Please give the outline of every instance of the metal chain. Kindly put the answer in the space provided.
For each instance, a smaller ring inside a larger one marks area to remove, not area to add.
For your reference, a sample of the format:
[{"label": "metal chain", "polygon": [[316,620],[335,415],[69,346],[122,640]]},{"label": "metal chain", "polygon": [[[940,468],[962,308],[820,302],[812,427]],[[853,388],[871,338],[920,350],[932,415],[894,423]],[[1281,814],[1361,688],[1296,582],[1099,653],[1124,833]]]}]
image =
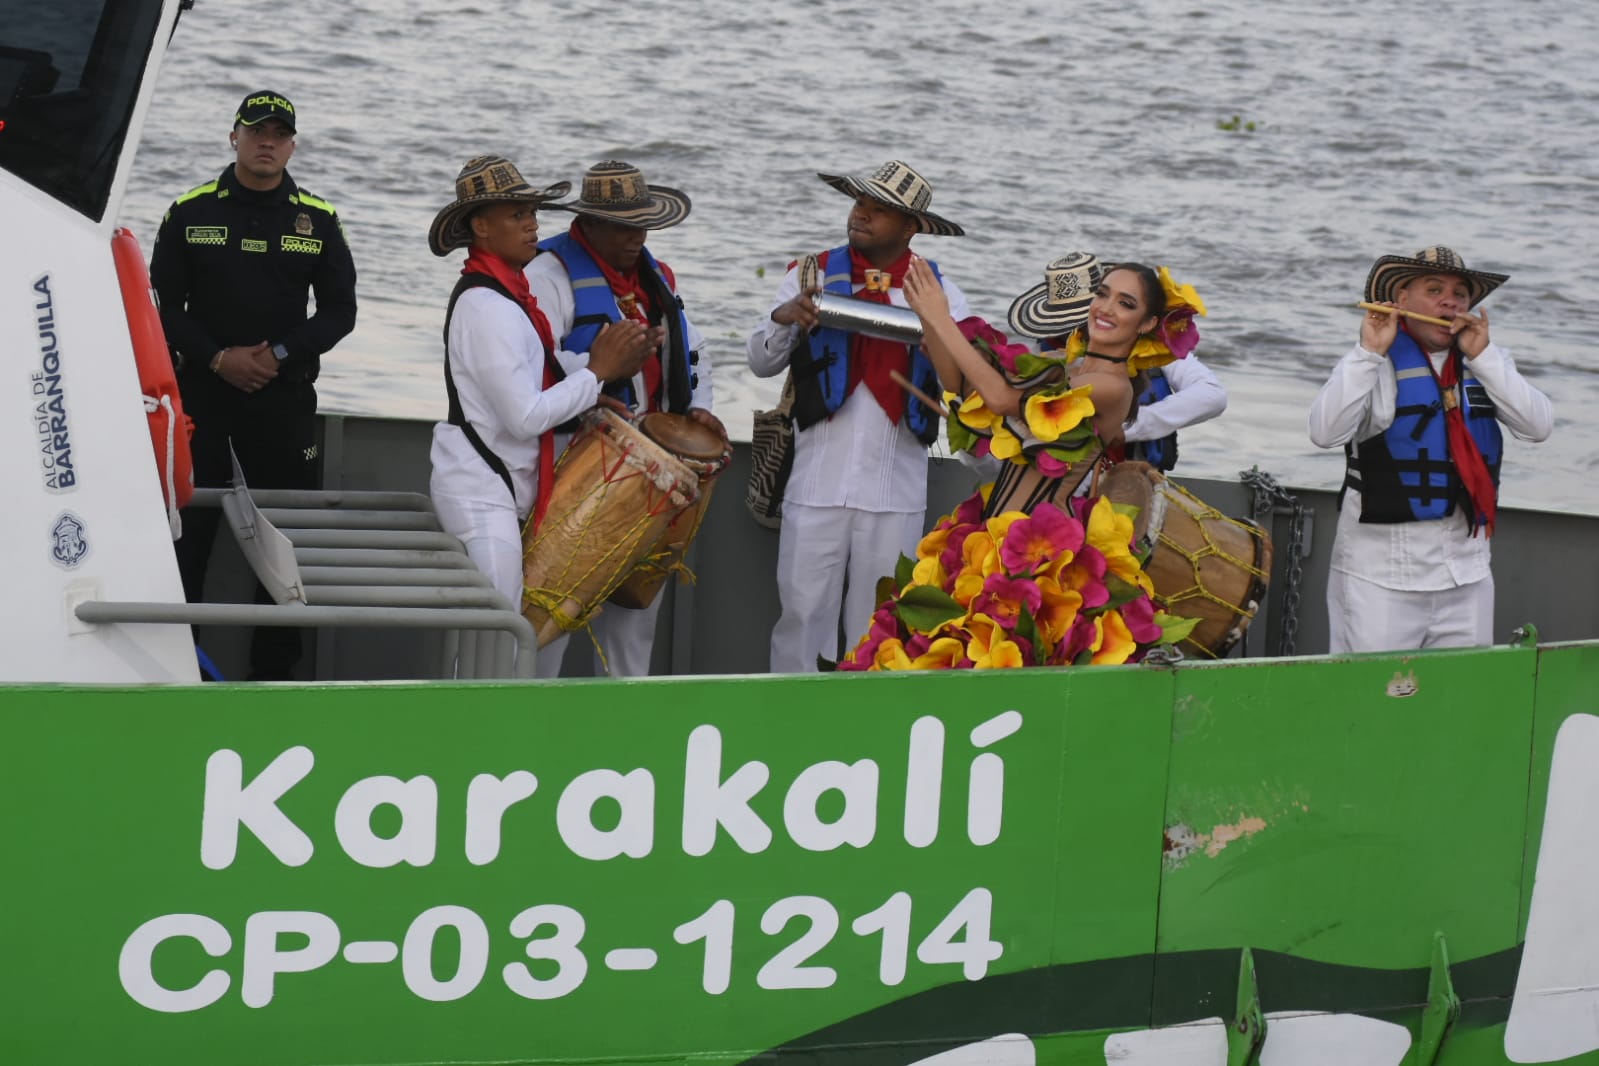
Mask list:
[{"label": "metal chain", "polygon": [[1284,567],[1283,612],[1277,654],[1288,657],[1295,654],[1300,596],[1302,583],[1302,558],[1304,538],[1304,509],[1298,498],[1286,491],[1270,473],[1260,470],[1258,466],[1239,473],[1240,481],[1253,490],[1253,520],[1269,531],[1271,511],[1279,504],[1288,508],[1290,513],[1286,563]]}]

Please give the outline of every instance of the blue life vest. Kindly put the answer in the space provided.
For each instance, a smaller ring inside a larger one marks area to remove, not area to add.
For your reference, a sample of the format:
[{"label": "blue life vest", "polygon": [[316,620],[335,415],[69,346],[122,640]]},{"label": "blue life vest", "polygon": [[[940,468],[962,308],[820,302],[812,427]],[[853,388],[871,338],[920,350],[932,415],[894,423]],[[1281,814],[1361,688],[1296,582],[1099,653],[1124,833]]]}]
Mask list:
[{"label": "blue life vest", "polygon": [[[1347,467],[1344,486],[1361,492],[1362,522],[1383,523],[1441,519],[1453,513],[1458,502],[1468,499],[1448,449],[1444,398],[1429,358],[1410,336],[1401,330],[1387,353],[1398,376],[1395,415],[1392,425],[1383,433],[1346,446]],[[1457,361],[1457,383],[1454,393],[1496,487],[1498,483],[1504,444],[1495,406],[1459,349],[1452,349],[1447,358]]]},{"label": "blue life vest", "polygon": [[[1126,446],[1126,458],[1145,461],[1163,471],[1169,471],[1176,465],[1178,453],[1177,434],[1173,432],[1162,438],[1147,441],[1129,442]],[[1172,395],[1173,389],[1169,380],[1159,368],[1145,371],[1146,385],[1137,400],[1140,409]]]},{"label": "blue life vest", "polygon": [[[667,335],[662,358],[670,363],[661,367],[666,396],[658,398],[660,409],[679,414],[688,412],[698,380],[696,368],[701,353],[687,350],[688,331],[681,300],[671,288],[654,256],[644,247],[638,273],[640,283],[650,295],[652,322],[666,321]],[[567,232],[539,242],[540,250],[556,255],[569,275],[574,297],[574,316],[571,330],[559,340],[563,350],[588,353],[602,326],[624,318],[601,268],[587,250]],[[631,379],[607,383],[602,390],[638,410],[648,409],[647,401],[636,396]]]},{"label": "blue life vest", "polygon": [[[790,360],[795,390],[793,412],[797,428],[804,429],[825,419],[837,411],[845,401],[849,375],[850,331],[820,327],[801,337]],[[853,295],[848,244],[825,252],[823,290],[847,296]],[[940,418],[912,394],[906,396],[905,420],[912,433],[925,445],[937,440]],[[942,392],[934,367],[920,346],[911,349],[910,379],[919,388],[933,397]],[[937,263],[927,260],[940,283],[942,276]]]}]

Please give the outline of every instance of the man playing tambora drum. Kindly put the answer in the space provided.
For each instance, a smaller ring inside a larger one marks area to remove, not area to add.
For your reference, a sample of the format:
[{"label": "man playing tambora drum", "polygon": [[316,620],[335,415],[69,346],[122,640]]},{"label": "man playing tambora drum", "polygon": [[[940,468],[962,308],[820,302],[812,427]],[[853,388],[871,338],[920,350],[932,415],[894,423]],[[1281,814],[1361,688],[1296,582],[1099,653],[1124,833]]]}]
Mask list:
[{"label": "man playing tambora drum", "polygon": [[[464,246],[469,249],[445,321],[445,375],[450,415],[434,427],[430,491],[443,529],[461,540],[472,560],[509,602],[521,610],[523,598],[523,520],[540,520],[552,487],[556,429],[599,401],[603,382],[631,379],[660,335],[634,320],[605,325],[592,340],[585,366],[567,373],[551,354],[557,351],[554,334],[522,271],[537,253],[537,211],[570,191],[566,181],[539,190],[525,181],[517,168],[501,156],[480,156],[466,163],[456,180],[456,199],[437,214],[429,231],[429,248],[439,257]],[[567,642],[564,636],[539,652],[539,674],[552,677]]]},{"label": "man playing tambora drum", "polygon": [[[672,271],[644,246],[649,232],[677,225],[690,214],[690,199],[677,189],[647,183],[640,169],[625,162],[604,160],[584,174],[579,200],[554,205],[577,214],[567,231],[539,242],[540,253],[526,269],[528,280],[560,343],[563,367],[572,372],[588,364],[590,344],[606,324],[634,320],[657,330],[660,338],[634,376],[610,382],[603,390],[637,414],[661,412],[688,416],[710,428],[726,443],[726,430],[712,412],[711,360],[704,356],[705,340],[685,313]],[[613,676],[648,676],[662,596],[657,595],[648,606],[634,610],[611,603],[594,620],[591,627],[604,662],[596,661],[596,673],[606,669]]]},{"label": "man playing tambora drum", "polygon": [[1346,448],[1346,476],[1327,587],[1331,652],[1474,646],[1492,644],[1493,596],[1489,540],[1495,525],[1504,425],[1521,440],[1544,441],[1553,429],[1550,400],[1521,376],[1507,351],[1490,342],[1488,312],[1468,313],[1508,277],[1467,268],[1456,251],[1436,245],[1411,256],[1383,256],[1376,261],[1366,281],[1366,302],[1395,308],[1397,313],[1373,308],[1363,317],[1358,344],[1339,361],[1309,410],[1309,436],[1317,446]]}]

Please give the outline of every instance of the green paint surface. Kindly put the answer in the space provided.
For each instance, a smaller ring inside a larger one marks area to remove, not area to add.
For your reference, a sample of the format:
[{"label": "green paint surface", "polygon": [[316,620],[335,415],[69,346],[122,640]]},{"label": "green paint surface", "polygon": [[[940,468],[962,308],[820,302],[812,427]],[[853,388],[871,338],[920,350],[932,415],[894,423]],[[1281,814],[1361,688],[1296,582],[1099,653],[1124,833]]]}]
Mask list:
[{"label": "green paint surface", "polygon": [[[770,1053],[890,1066],[1006,1032],[1027,1034],[1039,1063],[1101,1062],[1108,1032],[1233,1015],[1239,950],[1253,948],[1263,1009],[1354,1011],[1419,1030],[1433,933],[1445,934],[1465,1011],[1442,1061],[1495,1062],[1514,978],[1553,736],[1566,715],[1586,712],[1599,645],[1554,648],[990,675],[705,679],[628,683],[140,689],[10,688],[0,709],[0,831],[8,844],[0,1060],[20,1066],[88,1062],[326,1066],[338,1064],[618,1061],[738,1062]],[[246,825],[230,863],[202,862],[208,760],[239,758],[245,785],[301,748],[313,765],[274,805],[313,846],[308,860],[288,864]],[[720,828],[707,854],[687,839],[685,798],[741,772],[764,778],[742,815],[765,831],[754,845]],[[476,778],[520,773],[537,778],[532,794],[470,832],[498,826],[498,854],[469,859],[468,799]],[[225,944],[171,937],[119,969],[134,930],[164,915],[194,915]],[[149,979],[169,990],[226,985],[180,1013],[154,1009],[135,994]],[[436,796],[436,820],[361,801],[404,783]],[[394,836],[431,845],[426,860],[370,865]],[[720,776],[688,768],[709,737],[720,743]],[[628,806],[583,792],[614,792],[624,777],[636,787]],[[585,856],[624,837],[639,855]],[[351,961],[375,945],[392,945],[393,961]],[[556,925],[511,929],[533,907]],[[282,957],[263,1004],[264,968],[272,950]],[[259,935],[272,920],[316,934]]]}]

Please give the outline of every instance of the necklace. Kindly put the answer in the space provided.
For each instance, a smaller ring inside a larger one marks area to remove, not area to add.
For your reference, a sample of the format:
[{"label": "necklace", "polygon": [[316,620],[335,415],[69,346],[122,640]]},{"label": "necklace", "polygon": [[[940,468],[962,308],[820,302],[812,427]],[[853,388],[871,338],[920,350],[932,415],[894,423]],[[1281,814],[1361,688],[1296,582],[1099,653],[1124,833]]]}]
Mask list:
[{"label": "necklace", "polygon": [[1129,360],[1130,356],[1124,356],[1116,357],[1090,351],[1085,351],[1085,358],[1094,358],[1116,364],[1126,364]]}]

